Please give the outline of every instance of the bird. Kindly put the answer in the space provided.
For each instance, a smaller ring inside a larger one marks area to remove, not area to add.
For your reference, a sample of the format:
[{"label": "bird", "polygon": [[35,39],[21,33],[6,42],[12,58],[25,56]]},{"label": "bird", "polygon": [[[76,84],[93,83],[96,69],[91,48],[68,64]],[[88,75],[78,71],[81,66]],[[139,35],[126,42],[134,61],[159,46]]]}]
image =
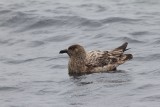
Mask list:
[{"label": "bird", "polygon": [[130,48],[127,49],[128,42],[125,42],[120,46],[109,51],[102,51],[98,50],[92,51],[87,52],[84,48],[84,47],[78,44],[75,44],[68,47],[68,49],[64,49],[59,52],[59,54],[67,53],[69,57],[68,68],[68,72],[70,75],[94,73],[107,72],[116,71],[118,66],[133,58],[133,55],[131,54],[125,54],[124,52],[130,49]]}]

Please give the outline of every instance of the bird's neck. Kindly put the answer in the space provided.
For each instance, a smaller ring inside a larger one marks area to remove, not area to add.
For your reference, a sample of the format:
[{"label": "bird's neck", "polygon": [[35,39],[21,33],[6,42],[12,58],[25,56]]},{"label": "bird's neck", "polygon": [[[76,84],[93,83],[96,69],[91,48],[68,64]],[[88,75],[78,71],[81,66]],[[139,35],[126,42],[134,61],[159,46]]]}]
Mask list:
[{"label": "bird's neck", "polygon": [[79,74],[85,72],[86,68],[85,63],[85,57],[77,57],[75,58],[70,58],[69,64],[68,65],[68,69],[70,74]]}]

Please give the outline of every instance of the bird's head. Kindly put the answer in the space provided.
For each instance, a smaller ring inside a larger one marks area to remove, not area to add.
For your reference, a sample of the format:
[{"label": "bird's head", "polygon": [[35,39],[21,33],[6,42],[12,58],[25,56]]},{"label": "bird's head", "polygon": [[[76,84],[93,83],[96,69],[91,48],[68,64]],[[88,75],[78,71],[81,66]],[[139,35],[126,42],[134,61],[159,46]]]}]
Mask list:
[{"label": "bird's head", "polygon": [[72,57],[77,58],[81,58],[79,57],[84,58],[86,57],[86,53],[84,48],[81,46],[77,44],[76,45],[72,45],[68,47],[70,48],[62,50],[59,52],[60,54],[67,53],[72,59]]}]

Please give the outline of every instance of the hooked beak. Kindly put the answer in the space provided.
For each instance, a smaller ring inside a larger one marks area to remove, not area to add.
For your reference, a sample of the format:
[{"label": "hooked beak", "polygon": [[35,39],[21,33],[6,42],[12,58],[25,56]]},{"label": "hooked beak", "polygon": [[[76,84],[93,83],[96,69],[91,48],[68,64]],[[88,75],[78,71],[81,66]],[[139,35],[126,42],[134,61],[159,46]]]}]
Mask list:
[{"label": "hooked beak", "polygon": [[62,50],[59,52],[59,54],[68,53],[68,50],[66,49]]}]

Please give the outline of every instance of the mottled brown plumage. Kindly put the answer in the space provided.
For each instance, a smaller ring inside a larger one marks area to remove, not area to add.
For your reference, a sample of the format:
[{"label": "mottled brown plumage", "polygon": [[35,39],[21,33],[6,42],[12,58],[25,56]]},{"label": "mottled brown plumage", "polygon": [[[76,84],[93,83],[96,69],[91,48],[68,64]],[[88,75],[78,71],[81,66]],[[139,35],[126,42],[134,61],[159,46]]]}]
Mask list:
[{"label": "mottled brown plumage", "polygon": [[106,72],[116,70],[117,67],[127,61],[133,58],[132,54],[124,54],[124,52],[129,49],[126,49],[126,48],[128,44],[127,42],[116,48],[114,50],[108,51],[96,51],[86,52],[84,48],[78,44],[70,46],[68,49],[62,50],[60,51],[61,55],[63,53],[67,53],[69,55],[70,59],[69,58],[68,68],[69,74],[74,74],[89,73],[102,72]]}]

